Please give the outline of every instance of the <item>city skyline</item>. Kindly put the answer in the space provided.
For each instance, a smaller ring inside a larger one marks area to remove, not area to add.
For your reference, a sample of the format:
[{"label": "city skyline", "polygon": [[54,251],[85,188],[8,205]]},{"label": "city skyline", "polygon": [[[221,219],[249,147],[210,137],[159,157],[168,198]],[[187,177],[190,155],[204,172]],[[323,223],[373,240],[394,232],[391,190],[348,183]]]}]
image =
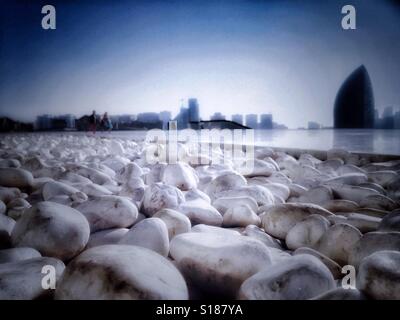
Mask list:
[{"label": "city skyline", "polygon": [[0,115],[26,121],[44,113],[61,114],[68,112],[82,116],[94,109],[115,114],[169,111],[177,115],[180,110],[179,100],[195,96],[202,104],[201,117],[206,118],[216,112],[234,114],[244,109],[249,114],[273,113],[275,120],[292,128],[306,126],[309,121],[315,121],[324,126],[333,126],[332,109],[337,91],[345,78],[358,66],[365,65],[369,72],[374,90],[376,106],[381,113],[387,106],[400,107],[400,65],[398,61],[400,54],[400,9],[392,1],[356,0],[352,2],[357,10],[357,30],[342,30],[341,25],[343,1],[248,1],[121,1],[111,5],[104,0],[93,5],[88,0],[77,3],[54,0],[53,4],[57,11],[57,30],[45,30],[41,29],[41,3],[35,1],[9,2],[1,4],[0,89]]}]

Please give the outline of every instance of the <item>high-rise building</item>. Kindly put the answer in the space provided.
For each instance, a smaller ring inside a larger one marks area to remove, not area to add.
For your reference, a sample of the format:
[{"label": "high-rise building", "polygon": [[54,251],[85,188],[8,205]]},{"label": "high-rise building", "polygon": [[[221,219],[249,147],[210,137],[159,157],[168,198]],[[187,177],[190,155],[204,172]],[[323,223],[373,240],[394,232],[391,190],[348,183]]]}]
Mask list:
[{"label": "high-rise building", "polygon": [[368,72],[364,66],[361,66],[353,72],[345,81],[342,85],[336,97],[334,109],[334,124],[335,128],[374,128],[374,99],[372,85]]},{"label": "high-rise building", "polygon": [[382,116],[382,122],[381,120],[382,128],[385,129],[393,129],[394,127],[394,108],[390,106],[384,109]]},{"label": "high-rise building", "polygon": [[261,129],[273,129],[273,119],[272,114],[261,114],[260,118],[260,122],[259,127]]},{"label": "high-rise building", "polygon": [[210,120],[226,120],[226,118],[222,113],[218,112],[214,113],[210,118]]},{"label": "high-rise building", "polygon": [[231,120],[232,118],[232,121],[237,123],[243,125],[243,115],[239,114],[234,114],[236,115],[232,115]]},{"label": "high-rise building", "polygon": [[199,110],[199,105],[197,99],[193,98],[190,98],[188,101],[189,117],[189,122],[198,122],[200,121]]},{"label": "high-rise building", "polygon": [[251,128],[252,129],[257,129],[258,127],[258,115],[256,114],[249,114],[247,115],[246,116],[246,126]]},{"label": "high-rise building", "polygon": [[165,130],[168,129],[168,124],[171,119],[171,112],[167,111],[163,111],[159,113],[159,118],[162,122],[164,131]]},{"label": "high-rise building", "polygon": [[177,122],[177,129],[185,129],[189,127],[189,115],[188,108],[186,108],[182,106],[179,113],[175,118],[174,120],[178,121]]},{"label": "high-rise building", "polygon": [[394,116],[394,129],[400,129],[400,111],[397,111]]}]

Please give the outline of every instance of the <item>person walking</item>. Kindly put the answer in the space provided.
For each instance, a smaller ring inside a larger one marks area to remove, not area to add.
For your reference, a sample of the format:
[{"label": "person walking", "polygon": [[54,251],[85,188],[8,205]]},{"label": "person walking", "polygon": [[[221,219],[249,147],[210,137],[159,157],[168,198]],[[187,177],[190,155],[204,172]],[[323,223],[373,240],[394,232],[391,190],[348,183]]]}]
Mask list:
[{"label": "person walking", "polygon": [[96,112],[94,109],[91,115],[90,114],[88,121],[89,119],[89,131],[93,131],[92,132],[95,136],[96,132],[96,127],[97,123]]},{"label": "person walking", "polygon": [[108,114],[109,113],[105,112],[102,118],[101,122],[104,127],[106,131],[111,132],[111,131],[113,128],[113,126],[111,120],[108,116]]}]

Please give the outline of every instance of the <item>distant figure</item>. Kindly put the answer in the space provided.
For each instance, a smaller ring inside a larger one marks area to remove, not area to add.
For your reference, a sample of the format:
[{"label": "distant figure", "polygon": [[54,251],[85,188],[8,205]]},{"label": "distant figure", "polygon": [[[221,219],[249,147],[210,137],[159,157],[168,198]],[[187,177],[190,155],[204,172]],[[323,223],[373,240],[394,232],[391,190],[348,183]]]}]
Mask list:
[{"label": "distant figure", "polygon": [[113,126],[111,121],[109,117],[108,118],[108,114],[109,113],[105,112],[101,120],[101,122],[104,127],[106,131],[111,132],[111,131],[113,128]]},{"label": "distant figure", "polygon": [[94,109],[92,113],[89,117],[89,129],[94,135],[96,132],[96,125],[97,123],[96,112]]}]

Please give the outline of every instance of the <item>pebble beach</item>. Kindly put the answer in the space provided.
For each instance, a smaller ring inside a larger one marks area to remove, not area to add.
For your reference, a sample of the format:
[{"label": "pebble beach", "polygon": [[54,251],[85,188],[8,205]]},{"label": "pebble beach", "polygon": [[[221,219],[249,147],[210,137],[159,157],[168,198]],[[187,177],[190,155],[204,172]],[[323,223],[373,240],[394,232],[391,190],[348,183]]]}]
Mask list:
[{"label": "pebble beach", "polygon": [[[233,158],[221,147],[213,147],[206,153],[194,153],[191,147],[182,142],[177,145],[177,161],[169,162],[163,143],[117,137],[65,134],[3,134],[0,144],[0,299],[70,299],[74,300],[87,299],[178,299],[309,300],[333,300],[400,299],[400,159],[374,159],[340,149],[333,149],[315,154],[305,151],[295,155],[277,148],[255,147],[252,159],[240,154]],[[148,152],[158,156],[157,161],[149,161]]]}]

